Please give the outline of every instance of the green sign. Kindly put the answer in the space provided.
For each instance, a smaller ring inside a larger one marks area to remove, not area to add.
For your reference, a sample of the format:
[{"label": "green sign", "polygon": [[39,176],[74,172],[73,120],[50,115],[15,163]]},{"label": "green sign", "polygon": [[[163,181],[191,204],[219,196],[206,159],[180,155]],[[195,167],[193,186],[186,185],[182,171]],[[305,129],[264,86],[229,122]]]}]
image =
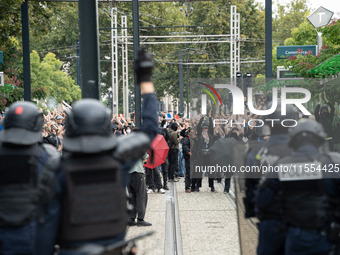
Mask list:
[{"label": "green sign", "polygon": [[3,64],[3,51],[0,51],[0,64]]},{"label": "green sign", "polygon": [[277,49],[277,59],[283,59],[299,55],[308,55],[308,54],[312,55],[316,55],[316,45],[298,45],[296,46],[278,46]]}]

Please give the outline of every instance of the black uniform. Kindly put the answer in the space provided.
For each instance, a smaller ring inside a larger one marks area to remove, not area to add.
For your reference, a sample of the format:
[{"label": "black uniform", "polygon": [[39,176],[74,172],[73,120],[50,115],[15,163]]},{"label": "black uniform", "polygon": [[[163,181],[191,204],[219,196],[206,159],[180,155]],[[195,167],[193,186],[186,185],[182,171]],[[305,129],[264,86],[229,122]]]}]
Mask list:
[{"label": "black uniform", "polygon": [[59,220],[60,203],[59,199],[60,191],[60,183],[58,177],[60,173],[59,164],[59,155],[55,149],[50,145],[44,145],[38,144],[42,139],[42,131],[43,117],[36,106],[32,103],[28,102],[18,102],[11,105],[6,114],[6,118],[4,122],[4,129],[0,135],[0,163],[1,161],[0,181],[0,254],[7,255],[7,254],[38,255],[52,254],[55,242]]},{"label": "black uniform", "polygon": [[[151,142],[157,133],[157,102],[154,93],[143,94],[143,125],[138,132],[116,138],[112,133],[109,113],[104,105],[97,100],[91,99],[84,99],[75,103],[71,111],[67,113],[66,132],[64,139],[64,149],[68,153],[63,161],[63,167],[65,174],[65,188],[63,198],[62,220],[59,237],[61,248],[60,255],[67,254],[78,254],[87,249],[91,249],[91,245],[99,245],[103,249],[107,249],[107,245],[113,244],[124,239],[128,222],[128,218],[126,188],[128,184],[128,172],[150,147]],[[151,77],[152,61],[146,52],[140,51],[138,60],[135,65],[138,81],[143,82],[150,81]],[[136,224],[142,224],[142,220]]]},{"label": "black uniform", "polygon": [[182,141],[181,139],[183,154],[183,156],[185,160],[185,190],[190,190],[191,185],[190,172],[190,154],[189,154],[191,150],[190,149],[190,139],[186,131],[181,133],[181,134],[183,137]]},{"label": "black uniform", "polygon": [[290,137],[289,146],[295,150],[291,155],[280,159],[277,163],[281,170],[277,174],[278,178],[266,179],[266,184],[258,191],[264,194],[272,192],[274,199],[276,194],[280,194],[281,207],[284,221],[287,227],[284,251],[285,249],[285,255],[310,254],[329,254],[333,247],[329,237],[331,224],[334,220],[334,213],[336,208],[332,207],[332,197],[336,197],[340,195],[338,184],[339,173],[335,173],[330,171],[332,167],[340,161],[340,154],[334,155],[324,154],[319,151],[319,147],[325,142],[326,135],[323,130],[321,125],[314,121],[302,119],[295,128],[292,128],[289,133]]}]

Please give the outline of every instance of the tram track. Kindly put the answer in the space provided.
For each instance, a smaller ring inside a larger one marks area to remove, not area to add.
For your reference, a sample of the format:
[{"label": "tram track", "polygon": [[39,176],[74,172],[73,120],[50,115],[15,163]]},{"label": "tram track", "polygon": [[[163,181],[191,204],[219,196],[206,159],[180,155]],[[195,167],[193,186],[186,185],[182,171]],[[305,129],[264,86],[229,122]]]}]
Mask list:
[{"label": "tram track", "polygon": [[180,225],[179,212],[177,196],[176,183],[169,183],[169,190],[166,194],[166,208],[165,241],[164,255],[183,255],[182,246],[181,230]]}]

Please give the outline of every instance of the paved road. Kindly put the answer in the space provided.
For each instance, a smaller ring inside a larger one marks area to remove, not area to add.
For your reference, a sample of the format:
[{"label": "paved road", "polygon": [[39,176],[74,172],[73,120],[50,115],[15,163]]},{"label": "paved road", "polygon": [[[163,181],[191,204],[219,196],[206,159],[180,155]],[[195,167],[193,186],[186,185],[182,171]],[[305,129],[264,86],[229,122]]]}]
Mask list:
[{"label": "paved road", "polygon": [[[137,242],[139,254],[144,254],[151,255],[155,254],[203,255],[207,254],[212,255],[236,255],[240,254],[238,230],[235,205],[231,195],[223,193],[223,186],[220,184],[214,184],[218,193],[212,193],[208,187],[208,180],[204,178],[202,187],[200,192],[185,193],[184,188],[184,180],[182,177],[180,182],[174,184],[175,191],[169,191],[165,194],[153,193],[155,194],[149,194],[147,210],[145,220],[152,223],[153,227],[131,227],[128,231],[128,237],[132,237],[146,232],[151,230],[156,232],[152,236]],[[170,207],[171,200],[173,207]],[[171,216],[174,218],[173,222]]]}]

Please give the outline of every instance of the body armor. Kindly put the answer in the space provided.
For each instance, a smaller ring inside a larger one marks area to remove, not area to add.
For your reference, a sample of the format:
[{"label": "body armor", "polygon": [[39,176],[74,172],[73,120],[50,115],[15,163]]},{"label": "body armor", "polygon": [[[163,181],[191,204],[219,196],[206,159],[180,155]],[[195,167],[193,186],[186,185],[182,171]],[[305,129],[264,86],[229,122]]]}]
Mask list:
[{"label": "body armor", "polygon": [[[276,143],[268,143],[259,150],[255,157],[259,161],[259,165],[264,165],[268,166],[269,165],[274,166],[278,160],[286,156],[291,154],[292,150],[288,146],[288,144]],[[272,189],[276,194],[272,200],[265,206],[259,206],[257,203],[256,214],[259,219],[268,218],[282,218],[281,198],[281,194],[277,191],[275,187],[271,185],[270,179],[266,179],[260,183],[258,189],[260,190],[268,187]]]},{"label": "body armor", "polygon": [[0,226],[23,226],[32,220],[37,213],[37,209],[47,203],[55,195],[55,171],[58,166],[59,161],[54,157],[49,158],[49,153],[45,151],[43,146],[36,145],[24,147],[10,146],[0,146],[0,160],[1,164],[0,177]]},{"label": "body armor", "polygon": [[63,200],[63,205],[61,229],[61,233],[60,237],[62,242],[67,241],[82,241],[87,240],[111,238],[126,231],[127,221],[127,209],[126,194],[121,182],[121,174],[119,162],[114,159],[110,153],[93,154],[73,156],[64,161],[63,167],[65,172],[66,188],[65,196]]},{"label": "body armor", "polygon": [[[330,218],[331,214],[330,201],[328,196],[324,189],[323,175],[324,176],[323,171],[317,171],[312,174],[304,166],[314,166],[321,169],[326,166],[331,162],[331,158],[327,155],[294,155],[285,158],[279,161],[279,164],[294,164],[296,167],[294,171],[286,178],[287,174],[281,174],[280,179],[282,194],[282,199],[285,218],[290,226],[299,227],[306,229],[318,230],[322,229]],[[295,172],[301,170],[299,173]]]}]

